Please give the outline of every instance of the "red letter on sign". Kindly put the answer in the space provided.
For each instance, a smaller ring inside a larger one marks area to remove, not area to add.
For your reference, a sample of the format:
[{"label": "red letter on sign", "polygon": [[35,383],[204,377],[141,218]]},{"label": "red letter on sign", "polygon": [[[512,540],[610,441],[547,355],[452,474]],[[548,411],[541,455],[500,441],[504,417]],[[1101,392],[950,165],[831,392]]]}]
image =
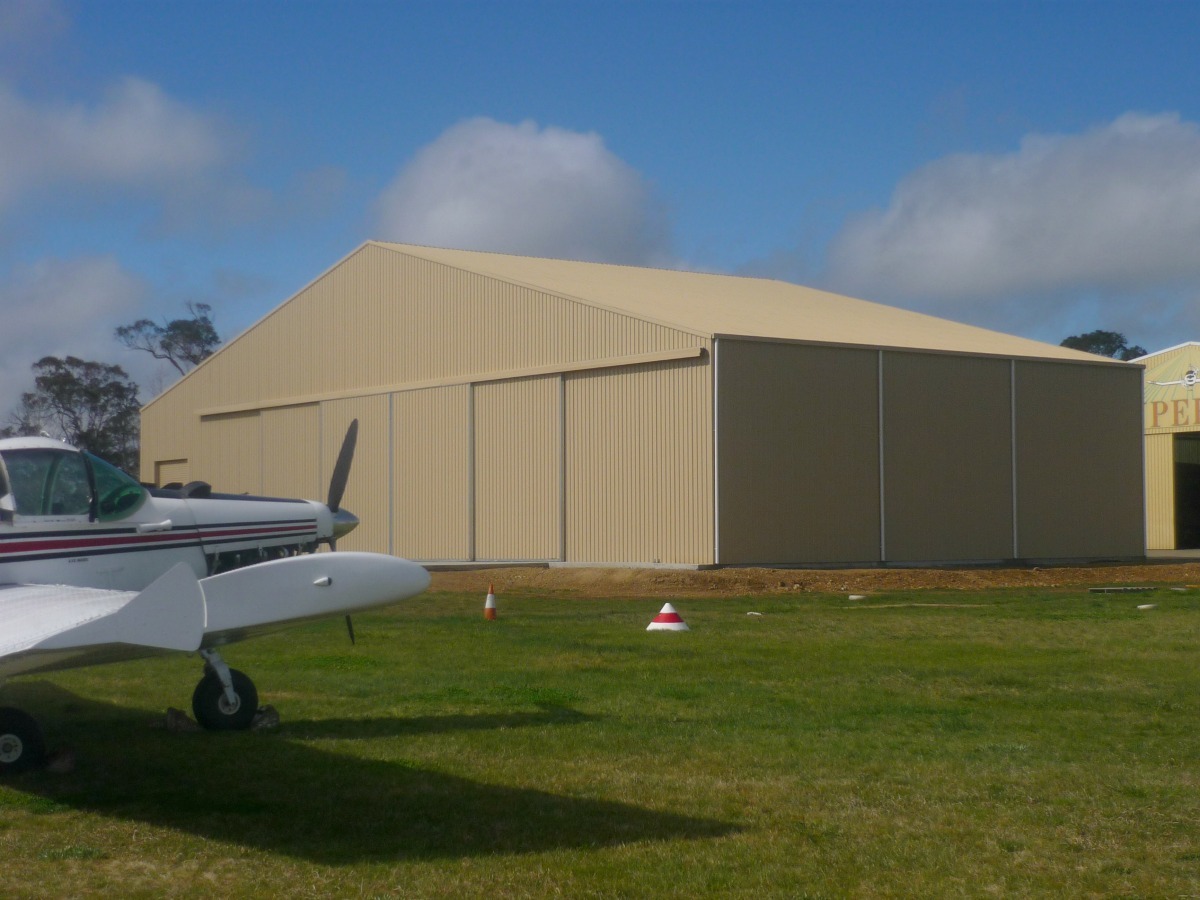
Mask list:
[{"label": "red letter on sign", "polygon": [[1167,411],[1168,405],[1165,401],[1153,401],[1151,405],[1152,409],[1152,423],[1151,427],[1160,427],[1160,416]]}]

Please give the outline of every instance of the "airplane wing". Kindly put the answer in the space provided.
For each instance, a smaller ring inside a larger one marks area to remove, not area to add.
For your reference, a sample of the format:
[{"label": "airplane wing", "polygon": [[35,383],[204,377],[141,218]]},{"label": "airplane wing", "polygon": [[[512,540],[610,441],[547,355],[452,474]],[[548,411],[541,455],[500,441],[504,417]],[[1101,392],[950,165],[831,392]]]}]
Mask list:
[{"label": "airplane wing", "polygon": [[24,584],[0,584],[0,678],[22,672],[43,671],[143,655],[147,649],[197,651],[204,636],[206,613],[203,591],[191,568],[181,562],[140,592],[117,591],[56,585]]}]

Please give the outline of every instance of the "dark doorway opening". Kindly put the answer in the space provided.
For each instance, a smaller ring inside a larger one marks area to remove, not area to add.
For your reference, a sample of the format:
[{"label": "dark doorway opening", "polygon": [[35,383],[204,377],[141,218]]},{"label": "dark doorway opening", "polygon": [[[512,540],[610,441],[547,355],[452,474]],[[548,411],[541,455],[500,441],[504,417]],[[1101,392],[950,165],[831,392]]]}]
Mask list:
[{"label": "dark doorway opening", "polygon": [[1174,461],[1176,549],[1200,549],[1200,433],[1176,433],[1173,440]]}]

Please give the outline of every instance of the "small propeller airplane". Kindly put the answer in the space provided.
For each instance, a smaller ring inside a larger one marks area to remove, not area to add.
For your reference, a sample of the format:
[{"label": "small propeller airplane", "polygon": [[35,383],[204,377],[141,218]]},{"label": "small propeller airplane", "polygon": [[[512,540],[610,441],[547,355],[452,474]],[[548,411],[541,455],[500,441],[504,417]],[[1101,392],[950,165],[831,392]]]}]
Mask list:
[{"label": "small propeller airplane", "polygon": [[[171,651],[199,652],[205,671],[193,693],[192,706],[197,722],[211,730],[248,729],[259,707],[256,687],[245,674],[229,667],[218,652],[222,646],[296,622],[337,614],[344,615],[353,641],[350,613],[397,602],[425,591],[431,579],[425,569],[411,561],[371,552],[315,552],[323,543],[336,550],[336,541],[358,525],[357,517],[340,508],[357,437],[357,419],[348,430],[333,471],[327,502],[219,494],[202,482],[149,489],[114,466],[89,453],[45,437],[0,438],[0,678],[124,660]],[[35,767],[45,759],[45,743],[36,720],[20,709],[0,706],[0,777]]]}]

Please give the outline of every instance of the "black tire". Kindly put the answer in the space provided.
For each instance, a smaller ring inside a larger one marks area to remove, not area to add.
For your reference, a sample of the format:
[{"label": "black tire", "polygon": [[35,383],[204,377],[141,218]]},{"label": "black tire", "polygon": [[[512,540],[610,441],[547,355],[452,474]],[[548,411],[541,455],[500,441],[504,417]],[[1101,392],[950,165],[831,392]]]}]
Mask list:
[{"label": "black tire", "polygon": [[20,710],[13,708],[0,708],[0,778],[26,771],[41,765],[46,759],[45,745],[41,730],[37,723],[32,717]]},{"label": "black tire", "polygon": [[234,692],[237,698],[237,704],[232,708],[227,703],[221,683],[215,673],[207,672],[197,685],[193,693],[192,706],[196,721],[207,730],[244,730],[250,727],[258,708],[258,697],[256,688],[248,676],[237,670],[231,668],[230,673]]}]

